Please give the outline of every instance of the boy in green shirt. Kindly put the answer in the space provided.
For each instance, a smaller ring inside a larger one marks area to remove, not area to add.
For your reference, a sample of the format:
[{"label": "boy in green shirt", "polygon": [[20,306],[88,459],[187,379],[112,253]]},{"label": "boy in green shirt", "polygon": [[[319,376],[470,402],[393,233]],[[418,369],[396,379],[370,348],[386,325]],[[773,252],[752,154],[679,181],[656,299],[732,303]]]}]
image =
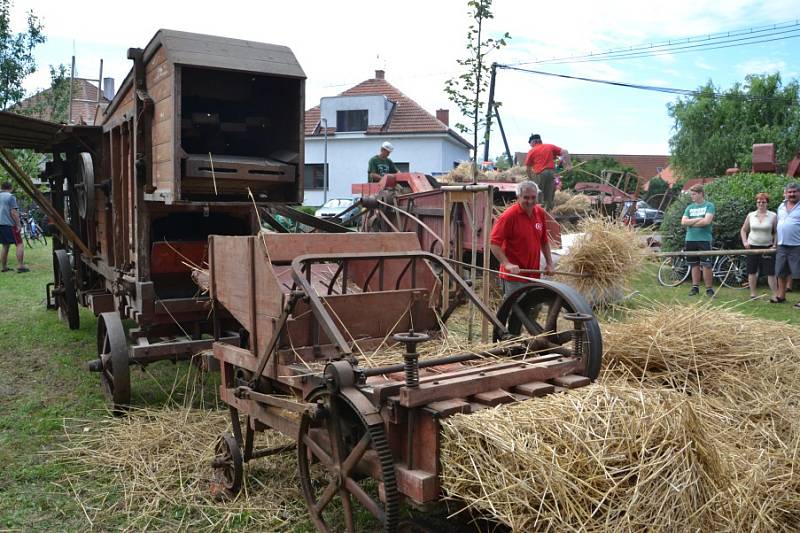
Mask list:
[{"label": "boy in green shirt", "polygon": [[[715,213],[715,208],[714,204],[705,200],[703,186],[698,184],[691,187],[690,191],[692,202],[685,210],[680,224],[687,227],[684,251],[710,251],[712,241],[712,223]],[[687,257],[687,263],[691,266],[692,286],[690,296],[699,294],[699,287],[701,268],[707,296],[715,296],[712,286],[713,280],[711,257],[705,256],[703,257]]]}]

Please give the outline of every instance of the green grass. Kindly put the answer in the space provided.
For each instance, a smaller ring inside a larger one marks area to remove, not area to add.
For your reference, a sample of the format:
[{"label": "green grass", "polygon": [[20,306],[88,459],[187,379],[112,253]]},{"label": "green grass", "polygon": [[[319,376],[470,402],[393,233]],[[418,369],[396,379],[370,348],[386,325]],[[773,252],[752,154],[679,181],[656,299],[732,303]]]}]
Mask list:
[{"label": "green grass", "polygon": [[795,309],[792,305],[800,300],[800,293],[788,293],[786,302],[782,304],[769,304],[771,293],[765,283],[758,286],[758,292],[760,299],[749,301],[749,292],[748,288],[734,289],[720,286],[716,281],[714,285],[715,295],[713,299],[707,297],[701,282],[701,294],[697,296],[689,296],[691,285],[689,280],[676,287],[664,287],[659,284],[656,277],[657,265],[647,265],[634,283],[632,289],[638,292],[631,301],[630,305],[645,305],[648,300],[666,303],[674,303],[690,305],[697,302],[710,302],[715,306],[734,307],[736,311],[755,317],[785,322],[793,324],[800,324],[800,309]]},{"label": "green grass", "polygon": [[[45,309],[45,284],[52,280],[51,249],[39,247],[25,252],[31,270],[28,274],[0,273],[0,453],[0,530],[26,530],[81,531],[87,529],[87,521],[71,490],[86,492],[108,492],[111,499],[118,498],[117,487],[103,484],[103,475],[87,476],[83,486],[72,489],[65,481],[68,474],[74,477],[79,466],[56,460],[52,454],[64,441],[64,426],[80,419],[99,424],[108,415],[106,401],[100,389],[98,376],[85,370],[84,363],[96,357],[95,336],[96,320],[88,310],[81,308],[81,328],[71,332],[54,312]],[[160,362],[151,365],[146,374],[134,369],[132,376],[133,403],[142,406],[156,406],[166,402],[173,382],[185,376],[187,365]],[[734,306],[739,311],[753,316],[799,324],[800,310],[793,309],[792,304],[800,299],[800,294],[790,293],[789,302],[781,305],[769,304],[766,297],[759,301],[748,302],[749,291],[721,288],[711,305]],[[685,304],[708,300],[706,296],[688,297],[688,283],[675,288],[663,288],[657,283],[655,266],[648,265],[632,287],[639,295],[627,305],[646,305],[647,301],[674,302]],[[125,527],[109,515],[100,527],[106,529]],[[242,529],[247,529],[247,516],[242,516]],[[206,385],[210,390],[215,385],[211,378]],[[309,524],[299,530],[312,530]],[[759,292],[768,294],[764,286]]]}]

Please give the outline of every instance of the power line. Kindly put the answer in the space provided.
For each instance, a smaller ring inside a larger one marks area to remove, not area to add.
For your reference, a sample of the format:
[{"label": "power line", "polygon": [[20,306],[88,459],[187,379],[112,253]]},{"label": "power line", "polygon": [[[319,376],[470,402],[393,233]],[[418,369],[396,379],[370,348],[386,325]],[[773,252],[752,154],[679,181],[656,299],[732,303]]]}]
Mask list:
[{"label": "power line", "polygon": [[[643,90],[673,94],[684,96],[704,96],[718,98],[722,98],[732,95],[722,93],[674,88],[637,84],[566,75],[536,70],[520,68],[515,66],[498,64],[497,68],[516,71],[526,73],[567,79],[629,88]],[[798,105],[796,101],[786,97],[773,96],[762,97],[742,94],[741,97],[747,100],[752,100],[757,101],[762,100],[766,101],[773,100],[787,101],[787,105]]]},{"label": "power line", "polygon": [[[517,62],[513,65],[575,63],[587,61],[599,61],[608,60],[615,56],[621,58],[639,55],[643,56],[662,55],[669,53],[673,50],[697,49],[698,52],[704,49],[715,49],[716,45],[734,42],[749,41],[796,31],[800,25],[800,21],[796,20],[771,25],[706,35],[696,36],[653,43],[649,43],[623,48],[614,49],[604,52],[594,52],[580,55],[529,61]],[[761,42],[769,42],[765,40],[745,43],[741,44],[757,44]]]}]

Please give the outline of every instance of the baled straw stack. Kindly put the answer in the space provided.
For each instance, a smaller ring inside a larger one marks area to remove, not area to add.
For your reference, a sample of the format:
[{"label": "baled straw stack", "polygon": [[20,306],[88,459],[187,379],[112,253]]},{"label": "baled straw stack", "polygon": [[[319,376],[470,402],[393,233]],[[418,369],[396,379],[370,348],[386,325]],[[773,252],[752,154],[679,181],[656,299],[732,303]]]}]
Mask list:
[{"label": "baled straw stack", "polygon": [[[473,166],[471,162],[466,161],[461,163],[447,174],[436,178],[443,183],[459,183],[472,182],[473,176]],[[477,181],[486,181],[487,175],[478,168],[477,171]]]},{"label": "baled straw stack", "polygon": [[732,476],[715,443],[706,442],[703,420],[695,415],[688,398],[676,392],[643,391],[634,385],[607,386],[595,385],[566,393],[448,418],[444,423],[442,443],[443,489],[452,497],[465,501],[469,507],[490,514],[516,531],[644,531],[707,530],[709,525],[719,523],[717,517]]},{"label": "baled straw stack", "polygon": [[614,289],[626,287],[636,275],[649,251],[640,245],[635,230],[604,218],[592,217],[581,220],[578,226],[578,231],[584,233],[576,239],[566,254],[559,261],[557,269],[586,275],[578,278],[570,277],[562,280],[572,285],[591,300],[598,302],[602,300],[603,295]]}]

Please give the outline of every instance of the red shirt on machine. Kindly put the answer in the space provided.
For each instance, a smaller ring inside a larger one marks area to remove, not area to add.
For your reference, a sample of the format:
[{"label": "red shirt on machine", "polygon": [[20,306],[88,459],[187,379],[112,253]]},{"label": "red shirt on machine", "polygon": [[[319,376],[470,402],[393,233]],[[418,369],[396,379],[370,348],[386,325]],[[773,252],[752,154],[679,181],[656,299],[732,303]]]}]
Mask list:
[{"label": "red shirt on machine", "polygon": [[[490,238],[490,243],[501,247],[509,262],[517,265],[522,269],[538,270],[540,266],[540,257],[542,248],[548,241],[545,210],[540,206],[535,204],[530,217],[519,204],[515,203],[504,211],[495,222]],[[508,281],[528,281],[522,278],[506,273],[505,269],[501,264],[500,271],[500,277]],[[539,278],[539,274],[525,273],[526,278]]]},{"label": "red shirt on machine", "polygon": [[547,169],[555,169],[554,158],[562,154],[562,149],[554,144],[535,144],[529,151],[526,157],[525,164],[526,167],[533,167],[533,172],[538,174]]}]

